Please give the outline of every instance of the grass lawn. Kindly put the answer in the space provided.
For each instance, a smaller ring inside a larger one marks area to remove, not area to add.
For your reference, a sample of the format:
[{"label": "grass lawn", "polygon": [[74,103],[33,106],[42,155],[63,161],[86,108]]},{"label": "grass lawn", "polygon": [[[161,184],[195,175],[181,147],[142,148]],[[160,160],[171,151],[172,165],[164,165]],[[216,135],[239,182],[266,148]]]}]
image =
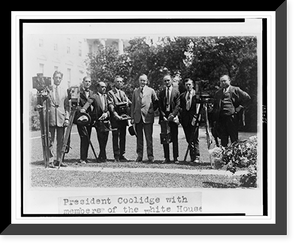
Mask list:
[{"label": "grass lawn", "polygon": [[[160,127],[156,120],[154,126],[153,139],[154,155],[155,159],[154,163],[147,163],[146,148],[144,143],[144,163],[135,163],[136,156],[136,140],[135,136],[127,135],[126,148],[125,156],[129,161],[125,163],[113,163],[112,136],[110,132],[106,151],[108,159],[107,163],[97,163],[90,147],[88,158],[90,162],[82,166],[78,165],[80,141],[76,125],[73,125],[71,139],[71,148],[68,154],[65,155],[65,162],[68,166],[68,170],[44,169],[42,151],[40,136],[40,132],[33,132],[31,140],[31,180],[32,186],[53,187],[180,187],[201,187],[234,188],[240,186],[239,180],[239,176],[234,175],[230,176],[226,175],[201,175],[162,173],[155,172],[155,168],[164,169],[173,169],[196,170],[211,169],[209,155],[207,150],[205,134],[205,129],[200,128],[200,164],[196,166],[192,166],[189,162],[189,155],[186,162],[182,162],[187,148],[187,144],[184,136],[183,129],[179,126],[179,164],[169,164],[163,165],[160,163],[164,160],[163,149],[159,139]],[[124,168],[154,168],[153,172],[149,173],[143,173],[138,171],[133,173],[127,172],[101,172],[101,168],[113,168],[117,169]],[[96,132],[93,128],[91,140],[97,155],[99,152],[99,146],[96,136]],[[257,133],[240,133],[240,138],[245,139]],[[99,168],[99,171],[92,171],[84,170],[84,168]],[[170,154],[172,154],[172,145],[170,145]],[[79,168],[83,168],[81,172]]]}]

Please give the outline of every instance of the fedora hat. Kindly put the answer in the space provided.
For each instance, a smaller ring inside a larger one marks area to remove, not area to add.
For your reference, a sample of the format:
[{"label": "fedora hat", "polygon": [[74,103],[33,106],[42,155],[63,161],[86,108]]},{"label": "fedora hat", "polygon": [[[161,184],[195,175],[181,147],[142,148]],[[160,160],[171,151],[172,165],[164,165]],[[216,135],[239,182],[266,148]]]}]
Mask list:
[{"label": "fedora hat", "polygon": [[135,129],[134,125],[135,125],[134,123],[132,126],[131,124],[128,128],[128,130],[131,136],[135,136],[134,135],[136,136],[137,135]]},{"label": "fedora hat", "polygon": [[80,113],[77,118],[76,121],[77,125],[84,126],[86,126],[90,124],[91,122],[91,118],[89,114],[87,113]]}]

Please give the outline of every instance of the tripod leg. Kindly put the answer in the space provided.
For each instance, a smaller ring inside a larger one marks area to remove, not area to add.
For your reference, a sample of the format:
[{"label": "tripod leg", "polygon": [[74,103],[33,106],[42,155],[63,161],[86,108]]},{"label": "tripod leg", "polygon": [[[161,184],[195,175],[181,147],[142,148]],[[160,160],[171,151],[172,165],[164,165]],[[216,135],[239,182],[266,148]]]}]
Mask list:
[{"label": "tripod leg", "polygon": [[97,161],[97,156],[94,149],[93,145],[90,139],[90,136],[88,134],[87,128],[84,126],[83,130],[87,137],[88,137],[89,143],[92,149],[94,155]]},{"label": "tripod leg", "polygon": [[77,109],[73,108],[70,115],[70,122],[68,126],[67,125],[67,129],[66,132],[64,136],[62,149],[61,154],[61,156],[59,162],[58,169],[60,169],[61,164],[64,158],[66,151],[66,150],[70,136],[71,131],[76,110]]},{"label": "tripod leg", "polygon": [[47,98],[45,102],[46,107],[45,120],[45,149],[46,165],[46,169],[49,165],[50,155],[49,149],[50,143],[50,139],[49,122],[50,122],[49,119],[49,98]]}]

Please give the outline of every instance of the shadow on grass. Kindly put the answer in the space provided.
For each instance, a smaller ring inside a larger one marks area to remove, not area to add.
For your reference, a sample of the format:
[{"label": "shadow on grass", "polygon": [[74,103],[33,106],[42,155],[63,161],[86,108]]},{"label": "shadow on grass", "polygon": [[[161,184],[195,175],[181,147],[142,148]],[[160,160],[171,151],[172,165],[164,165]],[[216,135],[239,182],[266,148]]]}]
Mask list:
[{"label": "shadow on grass", "polygon": [[203,182],[204,187],[213,188],[236,188],[240,187],[240,185],[236,183],[224,183],[208,182]]}]

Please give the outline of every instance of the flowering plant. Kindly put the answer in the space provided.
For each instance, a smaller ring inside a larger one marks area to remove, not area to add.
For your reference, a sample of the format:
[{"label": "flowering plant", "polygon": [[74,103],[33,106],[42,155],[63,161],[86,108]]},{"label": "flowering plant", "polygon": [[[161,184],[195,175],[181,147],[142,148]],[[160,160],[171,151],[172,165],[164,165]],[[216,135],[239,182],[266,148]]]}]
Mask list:
[{"label": "flowering plant", "polygon": [[257,137],[252,135],[249,139],[232,143],[229,147],[216,147],[210,150],[209,152],[213,159],[215,163],[215,168],[219,169],[225,165],[227,165],[227,169],[234,174],[238,168],[248,168],[248,174],[241,177],[241,182],[243,186],[252,186],[252,187],[256,186],[257,176]]}]

